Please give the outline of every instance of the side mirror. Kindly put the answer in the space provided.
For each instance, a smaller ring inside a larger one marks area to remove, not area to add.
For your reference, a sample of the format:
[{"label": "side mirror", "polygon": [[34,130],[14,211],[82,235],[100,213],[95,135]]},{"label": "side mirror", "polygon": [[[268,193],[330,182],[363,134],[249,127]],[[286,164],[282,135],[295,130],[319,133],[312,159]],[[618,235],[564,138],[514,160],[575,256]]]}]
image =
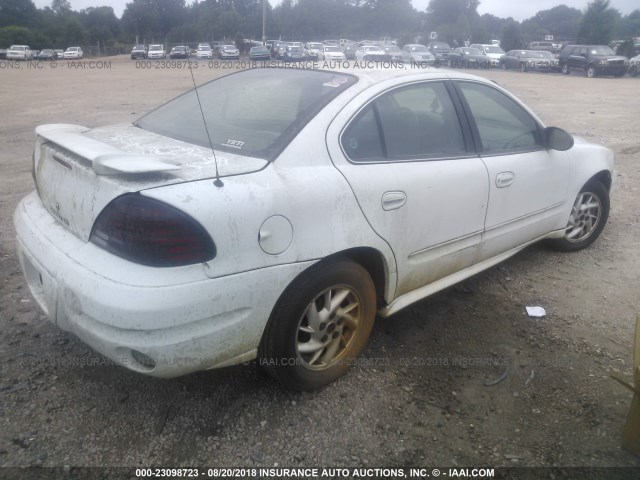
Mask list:
[{"label": "side mirror", "polygon": [[543,130],[544,141],[547,147],[558,151],[566,151],[572,148],[574,144],[574,139],[569,133],[562,129],[555,127],[548,127]]}]

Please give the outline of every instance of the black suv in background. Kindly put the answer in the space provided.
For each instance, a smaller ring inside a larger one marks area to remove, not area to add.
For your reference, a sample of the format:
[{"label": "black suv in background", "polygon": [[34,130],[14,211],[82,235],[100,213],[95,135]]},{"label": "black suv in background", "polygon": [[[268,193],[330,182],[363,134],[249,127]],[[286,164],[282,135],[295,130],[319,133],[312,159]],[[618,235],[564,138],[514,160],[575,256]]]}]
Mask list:
[{"label": "black suv in background", "polygon": [[618,56],[610,47],[601,45],[566,45],[560,53],[559,58],[559,66],[564,74],[568,74],[573,70],[579,70],[585,72],[586,76],[590,78],[600,75],[612,75],[616,77],[621,77],[625,74],[627,67],[628,59],[623,56]]},{"label": "black suv in background", "polygon": [[432,54],[435,58],[434,64],[437,66],[443,65],[447,66],[449,56],[452,51],[452,49],[448,43],[444,42],[430,42],[427,46],[427,48]]}]

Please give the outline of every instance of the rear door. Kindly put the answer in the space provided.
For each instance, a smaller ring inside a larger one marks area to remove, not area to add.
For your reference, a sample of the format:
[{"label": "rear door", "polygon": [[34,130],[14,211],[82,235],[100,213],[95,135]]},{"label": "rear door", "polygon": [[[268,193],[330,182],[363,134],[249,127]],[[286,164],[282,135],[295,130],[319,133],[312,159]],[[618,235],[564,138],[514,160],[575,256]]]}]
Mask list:
[{"label": "rear door", "polygon": [[441,80],[420,82],[398,87],[378,85],[359,95],[336,118],[329,128],[327,142],[332,160],[348,181],[366,218],[376,233],[392,247],[397,263],[398,281],[396,296],[409,292],[471,265],[477,253],[483,230],[489,189],[486,168],[473,150],[468,124],[459,120],[460,104],[456,96],[450,96],[450,82]]}]

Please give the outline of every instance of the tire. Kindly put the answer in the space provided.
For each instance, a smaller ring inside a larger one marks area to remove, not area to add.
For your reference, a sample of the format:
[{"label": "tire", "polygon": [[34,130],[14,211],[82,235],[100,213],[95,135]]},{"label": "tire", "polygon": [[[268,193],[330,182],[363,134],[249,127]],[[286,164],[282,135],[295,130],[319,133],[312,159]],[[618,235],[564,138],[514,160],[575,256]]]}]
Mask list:
[{"label": "tire", "polygon": [[523,62],[521,62],[520,65],[520,71],[522,72],[526,72],[527,70],[526,64]]},{"label": "tire", "polygon": [[596,70],[594,66],[590,65],[587,68],[586,72],[586,76],[589,78],[594,78],[596,75]]},{"label": "tire", "polygon": [[566,75],[569,75],[570,73],[570,71],[567,64],[563,64],[561,68],[562,73]]},{"label": "tire", "polygon": [[570,252],[586,248],[596,240],[604,228],[608,219],[610,204],[609,192],[599,180],[592,179],[583,187],[577,196],[572,209],[565,233],[563,238],[550,240],[551,245],[558,250]]},{"label": "tire", "polygon": [[[286,387],[298,391],[311,391],[325,386],[344,375],[352,362],[364,348],[369,337],[376,313],[376,293],[374,284],[366,269],[351,260],[335,259],[316,264],[292,283],[279,300],[270,317],[259,348],[259,365]],[[337,302],[330,308],[325,308],[326,303]]]},{"label": "tire", "polygon": [[502,70],[505,70],[506,72],[507,68],[506,63],[503,62],[501,66]]}]

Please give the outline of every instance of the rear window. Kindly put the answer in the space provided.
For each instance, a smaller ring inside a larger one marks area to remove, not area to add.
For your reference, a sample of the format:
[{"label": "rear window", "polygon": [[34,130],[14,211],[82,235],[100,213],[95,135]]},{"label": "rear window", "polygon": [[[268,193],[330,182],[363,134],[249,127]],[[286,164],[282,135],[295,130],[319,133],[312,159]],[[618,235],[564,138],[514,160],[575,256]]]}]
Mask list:
[{"label": "rear window", "polygon": [[347,74],[308,70],[252,69],[217,79],[199,87],[197,91],[206,121],[206,129],[200,110],[195,90],[186,93],[151,112],[134,123],[137,127],[178,140],[209,148],[208,129],[214,149],[246,156],[262,158],[271,161],[280,153],[313,117],[333,99],[357,81],[356,77]]}]

